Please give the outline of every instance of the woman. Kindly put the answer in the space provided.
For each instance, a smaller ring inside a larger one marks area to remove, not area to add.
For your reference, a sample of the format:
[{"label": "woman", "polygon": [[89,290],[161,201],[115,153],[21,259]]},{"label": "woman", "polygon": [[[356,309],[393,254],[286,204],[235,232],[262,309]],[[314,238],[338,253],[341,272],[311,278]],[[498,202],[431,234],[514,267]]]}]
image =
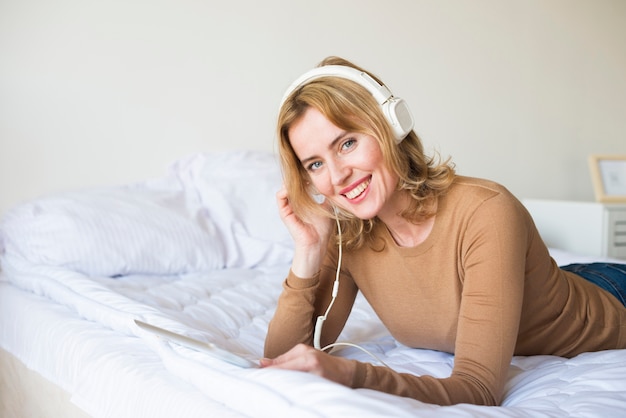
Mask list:
[{"label": "woman", "polygon": [[[279,145],[286,185],[276,196],[281,217],[294,239],[296,253],[267,336],[263,366],[310,372],[353,388],[370,388],[441,405],[460,403],[500,405],[503,389],[512,356],[548,354],[571,357],[583,352],[626,347],[626,309],[623,304],[626,265],[601,266],[610,271],[592,283],[595,266],[577,266],[578,275],[556,266],[523,205],[505,188],[487,180],[457,176],[451,164],[427,158],[401,103],[398,115],[391,115],[378,98],[379,92],[366,83],[381,83],[377,80],[361,81],[340,71],[334,75],[306,77],[286,92],[278,120]],[[349,316],[357,291],[361,291],[395,339],[408,346],[455,353],[452,375],[444,379],[399,373],[388,368],[333,356],[310,346],[317,342],[322,347],[335,341]],[[333,56],[320,64],[321,70],[347,68],[358,75],[364,70]],[[333,292],[338,267],[340,285]],[[314,195],[322,195],[325,201],[320,205]],[[341,228],[335,228],[335,216]],[[316,326],[320,315],[322,326]]]}]

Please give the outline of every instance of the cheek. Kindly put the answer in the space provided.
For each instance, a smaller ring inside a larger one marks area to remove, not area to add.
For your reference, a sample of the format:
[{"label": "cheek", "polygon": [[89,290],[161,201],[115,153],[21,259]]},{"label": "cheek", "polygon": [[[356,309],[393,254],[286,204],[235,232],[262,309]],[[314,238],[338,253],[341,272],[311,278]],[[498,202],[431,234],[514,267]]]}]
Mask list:
[{"label": "cheek", "polygon": [[325,176],[321,175],[319,176],[315,176],[315,178],[311,180],[311,184],[316,192],[320,194],[327,195],[327,196],[333,194],[334,190],[333,186],[329,179],[325,178]]},{"label": "cheek", "polygon": [[362,146],[363,148],[360,154],[360,161],[363,167],[368,167],[372,170],[380,167],[384,164],[382,152],[377,142],[372,138]]}]

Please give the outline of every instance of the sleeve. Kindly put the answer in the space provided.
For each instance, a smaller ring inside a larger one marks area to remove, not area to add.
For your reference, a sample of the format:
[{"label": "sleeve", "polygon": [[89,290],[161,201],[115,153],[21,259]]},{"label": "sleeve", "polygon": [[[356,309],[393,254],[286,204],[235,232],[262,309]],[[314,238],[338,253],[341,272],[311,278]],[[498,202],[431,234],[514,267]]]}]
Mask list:
[{"label": "sleeve", "polygon": [[460,280],[464,283],[455,343],[455,362],[451,377],[443,379],[398,373],[383,367],[358,362],[352,386],[377,389],[429,403],[444,405],[463,403],[490,405],[500,405],[504,386],[517,339],[524,290],[526,245],[528,240],[528,219],[525,211],[515,198],[500,195],[486,201],[470,216],[466,226],[460,233]]},{"label": "sleeve", "polygon": [[[319,273],[311,278],[302,278],[295,276],[291,270],[283,284],[283,290],[279,298],[275,314],[270,322],[265,342],[265,356],[269,358],[275,357],[289,350],[299,343],[313,345],[313,339],[314,329],[317,317],[324,314],[332,298],[332,289],[336,274],[336,257],[333,251],[328,251],[325,262]],[[345,324],[352,308],[357,293],[357,289],[349,274],[342,271],[337,298],[325,322],[321,339],[322,346],[328,345],[337,339]]]}]

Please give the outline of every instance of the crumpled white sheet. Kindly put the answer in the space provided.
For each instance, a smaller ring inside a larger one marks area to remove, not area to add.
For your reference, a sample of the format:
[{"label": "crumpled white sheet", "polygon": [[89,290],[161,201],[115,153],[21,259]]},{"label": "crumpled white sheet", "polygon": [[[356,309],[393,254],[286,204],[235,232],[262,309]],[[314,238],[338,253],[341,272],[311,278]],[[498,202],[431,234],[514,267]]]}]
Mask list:
[{"label": "crumpled white sheet", "polygon": [[[503,406],[494,408],[469,405],[441,407],[370,390],[352,390],[305,373],[255,369],[241,369],[192,350],[163,342],[137,328],[131,321],[136,318],[200,339],[209,340],[253,358],[261,357],[264,337],[288,265],[249,269],[229,269],[169,276],[136,275],[117,278],[93,277],[56,267],[31,265],[23,260],[4,257],[2,278],[10,281],[0,287],[2,326],[0,343],[27,364],[74,394],[74,401],[95,417],[180,416],[271,417],[529,417],[618,417],[626,408],[626,349],[584,354],[572,359],[544,356],[514,358]],[[410,349],[399,344],[391,338],[364,299],[358,298],[354,311],[340,339],[360,344],[397,370],[443,377],[449,374],[453,364],[453,356],[435,351]],[[375,361],[360,351],[346,348],[336,354],[365,361]]]}]

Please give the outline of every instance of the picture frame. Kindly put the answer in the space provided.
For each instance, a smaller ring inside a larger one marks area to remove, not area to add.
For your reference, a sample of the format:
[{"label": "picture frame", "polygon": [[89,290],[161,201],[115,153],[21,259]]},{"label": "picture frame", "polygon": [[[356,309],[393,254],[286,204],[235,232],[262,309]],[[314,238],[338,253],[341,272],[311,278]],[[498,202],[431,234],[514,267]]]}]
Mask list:
[{"label": "picture frame", "polygon": [[609,155],[593,154],[589,156],[589,165],[596,201],[606,203],[622,203],[626,202],[626,155]]}]

